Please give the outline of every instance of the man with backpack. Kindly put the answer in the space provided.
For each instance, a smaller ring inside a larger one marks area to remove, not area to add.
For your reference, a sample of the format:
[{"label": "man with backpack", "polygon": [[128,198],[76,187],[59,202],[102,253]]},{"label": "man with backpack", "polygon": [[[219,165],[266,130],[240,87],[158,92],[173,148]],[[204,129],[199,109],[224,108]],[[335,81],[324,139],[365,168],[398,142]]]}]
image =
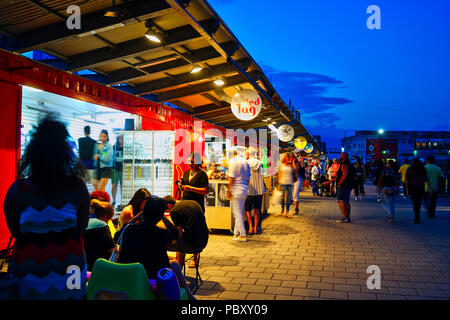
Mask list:
[{"label": "man with backpack", "polygon": [[353,165],[350,163],[348,153],[344,152],[340,156],[340,166],[337,173],[336,180],[336,188],[337,186],[336,196],[342,216],[341,220],[337,220],[337,222],[342,223],[347,223],[351,222],[350,217],[351,210],[350,199],[350,195],[356,175],[356,171]]}]

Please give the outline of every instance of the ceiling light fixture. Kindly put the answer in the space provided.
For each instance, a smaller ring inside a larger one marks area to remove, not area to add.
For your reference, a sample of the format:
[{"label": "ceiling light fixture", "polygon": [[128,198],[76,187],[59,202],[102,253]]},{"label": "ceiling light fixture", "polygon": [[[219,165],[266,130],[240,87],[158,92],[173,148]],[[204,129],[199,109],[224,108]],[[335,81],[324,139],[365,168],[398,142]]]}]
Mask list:
[{"label": "ceiling light fixture", "polygon": [[194,65],[191,71],[189,72],[192,73],[196,73],[200,72],[203,68],[202,66],[198,65]]},{"label": "ceiling light fixture", "polygon": [[217,78],[214,82],[215,85],[219,86],[223,86],[225,83],[224,79],[222,78]]},{"label": "ceiling light fixture", "polygon": [[155,25],[151,20],[147,20],[145,24],[145,25],[148,29],[148,30],[145,35],[149,40],[153,42],[160,43],[162,42],[162,40],[165,36],[164,32]]}]

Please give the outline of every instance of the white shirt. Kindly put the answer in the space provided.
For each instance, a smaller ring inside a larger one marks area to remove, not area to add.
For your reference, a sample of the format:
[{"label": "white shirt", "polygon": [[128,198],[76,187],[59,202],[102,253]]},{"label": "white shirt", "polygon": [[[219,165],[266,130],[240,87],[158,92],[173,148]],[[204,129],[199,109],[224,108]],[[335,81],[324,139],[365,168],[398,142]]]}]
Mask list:
[{"label": "white shirt", "polygon": [[316,166],[314,166],[311,170],[311,179],[312,181],[316,181],[317,180],[314,176],[316,175],[314,174],[319,174],[320,172],[319,173],[319,168]]},{"label": "white shirt", "polygon": [[251,175],[250,168],[246,160],[239,156],[237,156],[229,161],[229,169],[228,176],[235,179],[232,186],[232,193],[242,193],[247,194],[249,181]]}]

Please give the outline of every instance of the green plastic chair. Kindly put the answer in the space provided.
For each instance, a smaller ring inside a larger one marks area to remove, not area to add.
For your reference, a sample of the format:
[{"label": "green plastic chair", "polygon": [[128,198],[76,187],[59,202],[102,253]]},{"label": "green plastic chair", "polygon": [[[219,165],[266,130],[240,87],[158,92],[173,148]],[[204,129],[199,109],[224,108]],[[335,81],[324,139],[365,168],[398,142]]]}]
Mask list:
[{"label": "green plastic chair", "polygon": [[94,300],[97,293],[102,290],[106,290],[125,293],[130,300],[156,300],[155,294],[150,285],[145,269],[142,264],[138,263],[121,264],[108,261],[104,259],[99,259],[95,262],[87,287],[87,300]]}]

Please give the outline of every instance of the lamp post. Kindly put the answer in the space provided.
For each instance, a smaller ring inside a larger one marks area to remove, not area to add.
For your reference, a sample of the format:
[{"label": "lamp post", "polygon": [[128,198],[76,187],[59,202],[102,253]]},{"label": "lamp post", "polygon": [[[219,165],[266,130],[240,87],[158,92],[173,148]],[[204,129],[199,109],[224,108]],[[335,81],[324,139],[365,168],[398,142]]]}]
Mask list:
[{"label": "lamp post", "polygon": [[381,143],[380,136],[384,134],[384,130],[380,128],[378,131],[378,157],[380,161],[381,159]]}]

